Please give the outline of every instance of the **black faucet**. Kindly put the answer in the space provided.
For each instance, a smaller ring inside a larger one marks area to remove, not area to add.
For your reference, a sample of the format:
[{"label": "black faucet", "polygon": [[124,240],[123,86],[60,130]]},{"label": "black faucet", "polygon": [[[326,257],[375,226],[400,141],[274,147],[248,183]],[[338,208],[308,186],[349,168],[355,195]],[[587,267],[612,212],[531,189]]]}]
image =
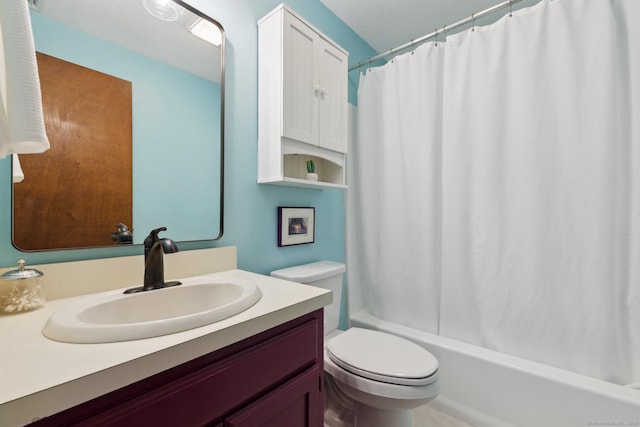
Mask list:
[{"label": "black faucet", "polygon": [[161,227],[151,231],[144,241],[145,269],[143,286],[129,289],[124,292],[125,294],[146,291],[180,285],[182,282],[176,281],[164,282],[164,272],[163,253],[174,253],[180,251],[174,241],[168,238],[159,238],[158,233],[162,231],[166,231],[167,227]]}]

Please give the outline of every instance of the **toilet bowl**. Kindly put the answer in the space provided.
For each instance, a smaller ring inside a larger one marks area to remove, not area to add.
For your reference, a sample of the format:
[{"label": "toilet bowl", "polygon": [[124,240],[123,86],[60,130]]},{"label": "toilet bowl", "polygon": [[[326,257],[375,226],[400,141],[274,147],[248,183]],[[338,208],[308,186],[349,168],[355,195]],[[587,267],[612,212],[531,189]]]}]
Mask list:
[{"label": "toilet bowl", "polygon": [[438,393],[438,363],[436,358],[423,348],[403,338],[378,331],[356,328],[341,331],[337,329],[339,316],[343,274],[345,270],[344,264],[327,261],[313,263],[279,270],[270,273],[274,277],[333,290],[333,303],[324,308],[324,326],[325,338],[324,345],[325,391],[325,427],[389,427],[408,427],[413,426],[412,409],[422,405],[436,397]]}]

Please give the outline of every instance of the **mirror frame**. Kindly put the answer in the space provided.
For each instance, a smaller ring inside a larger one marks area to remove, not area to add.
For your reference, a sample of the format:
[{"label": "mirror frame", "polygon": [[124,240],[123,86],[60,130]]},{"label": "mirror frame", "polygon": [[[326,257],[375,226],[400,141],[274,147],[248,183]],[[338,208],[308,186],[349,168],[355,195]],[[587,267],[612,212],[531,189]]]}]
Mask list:
[{"label": "mirror frame", "polygon": [[[219,199],[219,231],[216,237],[209,239],[183,240],[177,240],[177,243],[186,243],[209,242],[219,240],[222,238],[224,231],[224,192],[225,184],[224,180],[225,170],[225,100],[226,42],[226,34],[223,26],[215,19],[204,13],[182,0],[170,0],[197,16],[214,24],[219,28],[221,33],[220,56],[220,148],[219,152],[220,156],[220,171],[219,176],[220,180]],[[12,246],[18,250],[25,253],[31,253],[54,252],[58,251],[115,248],[123,247],[127,248],[136,247],[140,247],[144,243],[137,243],[126,245],[118,245],[90,246],[67,248],[22,249],[15,244],[14,225],[14,216],[15,196],[14,185],[12,182],[11,189],[11,240]],[[13,173],[13,164],[10,169]]]}]

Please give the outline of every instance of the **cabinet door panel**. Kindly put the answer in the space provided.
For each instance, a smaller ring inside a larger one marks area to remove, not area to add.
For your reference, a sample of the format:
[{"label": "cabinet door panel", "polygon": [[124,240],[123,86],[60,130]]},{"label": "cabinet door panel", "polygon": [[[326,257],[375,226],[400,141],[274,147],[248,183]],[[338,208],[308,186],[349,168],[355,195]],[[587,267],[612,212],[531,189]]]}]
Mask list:
[{"label": "cabinet door panel", "polygon": [[348,88],[347,75],[347,57],[339,50],[324,40],[320,40],[321,47],[318,51],[320,56],[318,77],[320,90],[319,115],[319,135],[318,144],[322,147],[344,153],[347,153],[347,92]]},{"label": "cabinet door panel", "polygon": [[289,14],[284,14],[284,36],[283,98],[283,136],[311,144],[317,144],[317,122],[318,107],[314,90],[317,83],[314,73],[316,57],[314,54],[315,46],[318,41],[317,35],[298,19]]},{"label": "cabinet door panel", "polygon": [[224,427],[281,427],[285,426],[308,427],[319,427],[323,426],[322,399],[322,393],[319,386],[321,375],[320,368],[315,366],[304,373],[284,384],[273,392],[230,417],[224,422]]}]

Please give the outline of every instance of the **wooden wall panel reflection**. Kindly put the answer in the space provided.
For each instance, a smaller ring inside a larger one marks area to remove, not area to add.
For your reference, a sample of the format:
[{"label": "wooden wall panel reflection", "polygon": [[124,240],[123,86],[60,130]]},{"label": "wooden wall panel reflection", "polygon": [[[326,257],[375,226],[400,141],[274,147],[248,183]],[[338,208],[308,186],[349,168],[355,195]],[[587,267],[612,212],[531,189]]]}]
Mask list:
[{"label": "wooden wall panel reflection", "polygon": [[116,224],[124,223],[132,227],[132,86],[130,82],[37,52],[37,57],[41,83],[46,127],[51,146],[50,150],[42,154],[21,155],[20,159],[25,177],[23,181],[14,185],[13,241],[16,246],[25,250],[102,246],[116,244],[110,238]]}]

